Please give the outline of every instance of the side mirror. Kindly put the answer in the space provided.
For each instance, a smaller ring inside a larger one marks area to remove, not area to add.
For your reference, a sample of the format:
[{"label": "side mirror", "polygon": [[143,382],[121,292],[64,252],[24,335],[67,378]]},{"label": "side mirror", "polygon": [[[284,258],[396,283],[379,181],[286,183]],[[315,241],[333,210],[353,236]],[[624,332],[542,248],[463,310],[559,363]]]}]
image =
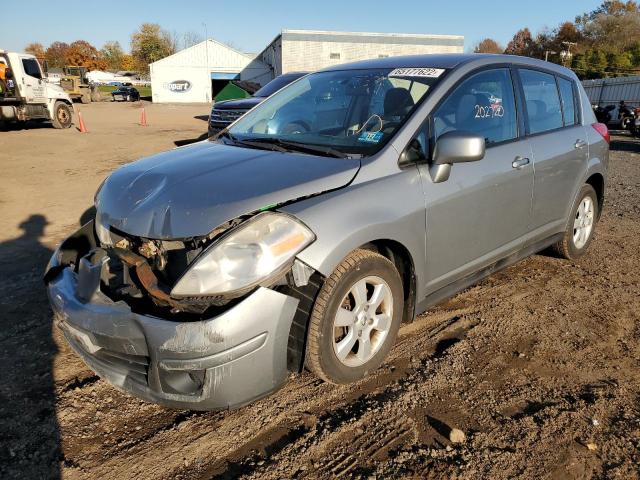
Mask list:
[{"label": "side mirror", "polygon": [[448,180],[452,164],[470,162],[481,160],[485,155],[485,151],[486,147],[484,138],[478,135],[461,131],[453,131],[444,134],[438,139],[435,145],[432,164],[430,168],[430,173],[434,183],[438,183]]},{"label": "side mirror", "polygon": [[427,160],[423,149],[420,143],[417,139],[413,139],[407,146],[400,156],[399,161],[399,166],[404,167],[413,164],[424,162]]}]

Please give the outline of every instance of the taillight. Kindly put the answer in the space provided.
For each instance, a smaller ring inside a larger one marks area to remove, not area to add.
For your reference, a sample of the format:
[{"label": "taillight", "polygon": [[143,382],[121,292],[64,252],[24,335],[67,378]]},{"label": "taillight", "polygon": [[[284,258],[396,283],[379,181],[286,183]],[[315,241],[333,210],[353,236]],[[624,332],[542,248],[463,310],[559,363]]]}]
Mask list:
[{"label": "taillight", "polygon": [[608,143],[610,143],[610,136],[609,131],[606,125],[602,123],[593,123],[592,126],[605,140]]}]

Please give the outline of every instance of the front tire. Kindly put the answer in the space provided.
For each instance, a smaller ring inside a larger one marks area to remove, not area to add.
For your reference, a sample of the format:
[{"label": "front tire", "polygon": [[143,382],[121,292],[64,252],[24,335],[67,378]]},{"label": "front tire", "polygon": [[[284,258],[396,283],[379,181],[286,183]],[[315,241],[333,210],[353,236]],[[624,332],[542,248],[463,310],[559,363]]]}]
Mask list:
[{"label": "front tire", "polygon": [[401,278],[393,263],[378,253],[359,249],[350,253],[327,279],[319,293],[311,315],[305,359],[305,367],[327,382],[341,384],[357,381],[376,369],[382,364],[394,342],[402,319],[404,303],[403,287]]},{"label": "front tire", "polygon": [[65,129],[71,127],[72,121],[72,114],[71,107],[67,104],[58,100],[54,105],[52,123],[54,128],[59,129]]},{"label": "front tire", "polygon": [[572,209],[572,214],[563,239],[554,245],[553,248],[558,255],[569,260],[575,260],[584,255],[592,240],[597,220],[599,217],[599,207],[597,195],[593,187],[586,183],[582,188]]}]

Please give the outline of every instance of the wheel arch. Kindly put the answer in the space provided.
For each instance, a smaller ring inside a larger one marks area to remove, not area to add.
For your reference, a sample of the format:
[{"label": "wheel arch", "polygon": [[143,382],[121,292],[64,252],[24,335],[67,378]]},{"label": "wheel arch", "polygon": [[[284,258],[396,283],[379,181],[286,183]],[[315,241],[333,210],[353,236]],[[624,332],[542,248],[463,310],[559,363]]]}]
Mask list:
[{"label": "wheel arch", "polygon": [[403,244],[395,240],[387,239],[378,239],[367,243],[359,247],[360,248],[375,251],[389,260],[394,264],[400,275],[403,283],[404,299],[403,323],[408,323],[414,320],[416,297],[416,275],[414,263],[411,253]]},{"label": "wheel arch", "polygon": [[594,189],[596,193],[597,197],[598,205],[598,218],[601,214],[604,203],[604,198],[605,182],[604,177],[601,173],[597,172],[590,175],[587,179],[585,183],[591,185]]}]

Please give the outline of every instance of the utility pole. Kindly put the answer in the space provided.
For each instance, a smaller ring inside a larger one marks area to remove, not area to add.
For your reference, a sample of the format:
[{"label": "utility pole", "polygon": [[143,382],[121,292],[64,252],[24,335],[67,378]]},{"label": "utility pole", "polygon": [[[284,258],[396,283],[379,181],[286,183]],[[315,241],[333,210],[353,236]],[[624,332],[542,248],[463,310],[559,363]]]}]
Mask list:
[{"label": "utility pole", "polygon": [[211,80],[211,73],[209,67],[208,43],[208,32],[206,23],[203,22],[202,24],[205,30],[205,40],[206,70],[206,74],[207,80],[209,87],[206,97],[207,102],[210,102],[209,93],[212,93]]},{"label": "utility pole", "polygon": [[566,61],[571,59],[572,57],[571,47],[578,45],[577,44],[576,42],[563,41],[562,43],[566,48],[566,50],[565,50],[561,53],[563,61],[563,66],[567,67],[566,62]]}]

